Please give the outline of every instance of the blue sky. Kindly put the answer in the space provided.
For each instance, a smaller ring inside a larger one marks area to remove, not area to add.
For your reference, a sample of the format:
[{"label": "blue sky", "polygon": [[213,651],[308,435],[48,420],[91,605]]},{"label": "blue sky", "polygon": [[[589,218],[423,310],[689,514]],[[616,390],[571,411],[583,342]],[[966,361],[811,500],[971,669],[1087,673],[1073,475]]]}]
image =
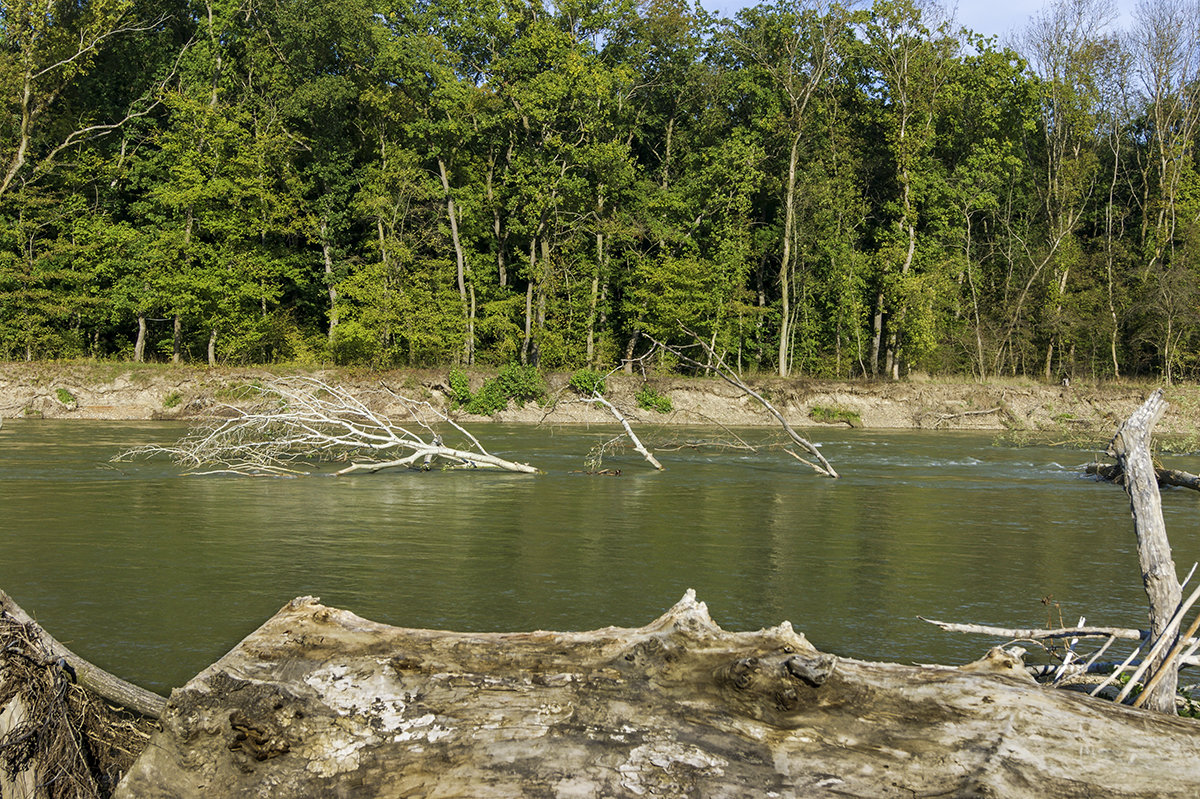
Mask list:
[{"label": "blue sky", "polygon": [[[957,19],[960,24],[983,34],[999,36],[1003,42],[1006,33],[1023,28],[1030,17],[1046,5],[1042,0],[958,0]],[[701,6],[726,16],[732,16],[738,9],[756,3],[737,0],[701,0]],[[1114,0],[1122,17],[1118,22],[1119,27],[1128,25],[1135,0]]]}]

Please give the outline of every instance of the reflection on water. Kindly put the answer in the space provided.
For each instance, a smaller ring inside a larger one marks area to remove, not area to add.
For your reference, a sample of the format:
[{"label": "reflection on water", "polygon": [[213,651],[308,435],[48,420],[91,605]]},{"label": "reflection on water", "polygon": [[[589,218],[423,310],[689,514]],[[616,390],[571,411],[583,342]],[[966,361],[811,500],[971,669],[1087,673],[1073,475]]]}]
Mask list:
[{"label": "reflection on water", "polygon": [[[1127,500],[1119,490],[1077,477],[1087,454],[1058,449],[995,447],[987,434],[820,430],[824,451],[844,478],[834,481],[814,476],[784,453],[686,450],[662,454],[667,472],[653,473],[635,454],[607,459],[622,477],[589,477],[570,473],[610,430],[484,426],[477,432],[491,450],[546,469],[543,476],[453,472],[397,472],[339,478],[261,479],[180,476],[165,460],[108,466],[107,458],[129,444],[172,440],[183,428],[165,423],[9,422],[0,431],[0,585],[82,655],[121,675],[159,691],[185,682],[294,596],[310,594],[369,618],[406,626],[478,630],[578,629],[647,623],[693,586],[720,625],[752,630],[788,619],[822,649],[847,656],[897,661],[958,662],[981,655],[989,641],[949,636],[915,617],[1040,626],[1055,609],[1040,600],[1051,595],[1069,624],[1084,614],[1095,624],[1145,626],[1145,609]],[[1200,495],[1177,490],[1165,495],[1167,521],[1181,572],[1200,556],[1196,522]],[[1179,458],[1171,465],[1200,472],[1200,464]]]}]

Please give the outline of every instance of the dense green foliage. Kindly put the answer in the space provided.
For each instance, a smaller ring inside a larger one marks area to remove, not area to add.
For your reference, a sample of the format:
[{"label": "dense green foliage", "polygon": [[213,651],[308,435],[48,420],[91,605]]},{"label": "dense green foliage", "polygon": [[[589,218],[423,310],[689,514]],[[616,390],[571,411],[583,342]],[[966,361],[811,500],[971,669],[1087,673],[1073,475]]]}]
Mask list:
[{"label": "dense green foliage", "polygon": [[479,390],[471,393],[466,373],[459,369],[452,369],[450,375],[450,386],[453,404],[473,414],[491,415],[508,407],[511,400],[520,408],[528,402],[545,400],[548,393],[545,381],[535,366],[529,365],[510,364],[503,367],[496,377],[485,380]]},{"label": "dense green foliage", "polygon": [[604,395],[606,388],[605,375],[594,369],[585,368],[574,371],[569,379],[569,387],[577,393],[584,396],[590,396],[594,394]]},{"label": "dense green foliage", "polygon": [[662,414],[670,413],[673,409],[673,403],[669,396],[661,393],[648,385],[641,388],[635,395],[635,399],[639,408],[647,410],[655,411]]},{"label": "dense green foliage", "polygon": [[[682,0],[573,0],[548,6],[504,0],[340,0],[331,3],[110,0],[10,0],[0,19],[0,359],[73,357],[404,365],[522,364],[543,369],[606,369],[644,350],[645,336],[682,344],[700,335],[737,368],[823,376],[902,375],[913,370],[976,375],[1196,376],[1200,369],[1200,178],[1196,163],[1198,100],[1195,12],[1169,0],[1144,2],[1131,32],[1110,32],[1098,0],[1057,0],[1032,21],[1016,52],[951,26],[933,5],[887,0],[853,10],[780,0],[719,20]],[[499,382],[461,403],[513,397]]]}]

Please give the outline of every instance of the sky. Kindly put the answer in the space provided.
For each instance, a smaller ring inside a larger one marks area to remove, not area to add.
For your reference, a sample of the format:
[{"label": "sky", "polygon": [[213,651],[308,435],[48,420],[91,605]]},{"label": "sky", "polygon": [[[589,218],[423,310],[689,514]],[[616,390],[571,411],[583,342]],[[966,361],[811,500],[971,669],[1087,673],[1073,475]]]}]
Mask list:
[{"label": "sky", "polygon": [[[1042,0],[958,0],[957,19],[961,25],[986,35],[995,35],[1004,43],[1007,34],[1024,28],[1030,17],[1039,11],[1046,3]],[[744,0],[701,0],[701,6],[725,16],[732,16],[741,8],[758,3]],[[1128,27],[1136,0],[1114,0],[1120,17],[1117,21],[1117,27]]]}]

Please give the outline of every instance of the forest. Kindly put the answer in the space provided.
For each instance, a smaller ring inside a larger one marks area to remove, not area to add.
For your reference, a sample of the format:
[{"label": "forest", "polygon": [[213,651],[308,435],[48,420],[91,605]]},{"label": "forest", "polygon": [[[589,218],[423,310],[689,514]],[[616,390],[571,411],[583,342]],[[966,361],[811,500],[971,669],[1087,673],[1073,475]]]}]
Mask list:
[{"label": "forest", "polygon": [[415,366],[528,364],[546,370],[614,366],[642,352],[648,339],[683,345],[699,338],[730,365],[749,372],[830,377],[933,375],[1179,379],[1200,377],[1200,180],[1196,160],[1200,99],[1200,10],[1186,0],[1144,0],[1125,29],[1106,0],[1052,0],[1006,43],[962,29],[940,5],[914,0],[843,6],[816,0],[776,0],[721,19],[682,0],[336,0],[4,0],[0,11],[0,358]]}]

